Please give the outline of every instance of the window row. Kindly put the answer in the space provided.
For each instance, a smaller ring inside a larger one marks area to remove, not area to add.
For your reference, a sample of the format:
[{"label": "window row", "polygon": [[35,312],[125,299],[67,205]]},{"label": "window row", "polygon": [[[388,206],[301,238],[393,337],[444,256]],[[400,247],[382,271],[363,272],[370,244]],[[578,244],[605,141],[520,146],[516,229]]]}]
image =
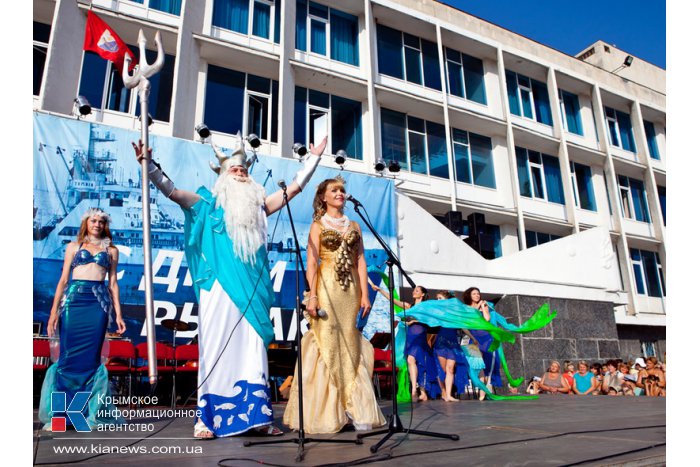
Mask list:
[{"label": "window row", "polygon": [[[218,27],[247,35],[251,35],[270,40],[271,38],[276,43],[280,43],[280,0],[214,0],[213,8],[212,25]],[[271,32],[271,23],[274,28]]]},{"label": "window row", "polygon": [[664,275],[658,253],[639,249],[630,248],[630,256],[633,268],[636,290],[638,294],[653,297],[661,297],[666,296],[665,283]]},{"label": "window row", "polygon": [[[415,173],[424,174],[446,179],[450,178],[449,171],[447,143],[444,125],[418,118],[386,108],[381,108],[381,138],[382,156],[385,161],[393,160],[398,162],[402,169]],[[452,128],[452,139],[454,158],[454,178],[458,181],[492,188],[496,188],[492,151],[492,143],[490,138],[474,133]]]}]

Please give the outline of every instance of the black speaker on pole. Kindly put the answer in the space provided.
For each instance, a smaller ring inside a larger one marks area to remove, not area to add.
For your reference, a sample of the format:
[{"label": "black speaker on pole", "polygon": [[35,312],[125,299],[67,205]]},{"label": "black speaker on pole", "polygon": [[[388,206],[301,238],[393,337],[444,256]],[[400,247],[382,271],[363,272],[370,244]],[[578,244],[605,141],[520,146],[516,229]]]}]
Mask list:
[{"label": "black speaker on pole", "polygon": [[448,211],[445,215],[445,223],[446,227],[456,235],[459,236],[462,234],[462,215],[460,211]]},{"label": "black speaker on pole", "polygon": [[485,219],[485,215],[481,213],[476,212],[467,216],[468,237],[465,242],[472,247],[476,251],[480,253],[482,252],[482,242],[485,232],[486,224]]}]

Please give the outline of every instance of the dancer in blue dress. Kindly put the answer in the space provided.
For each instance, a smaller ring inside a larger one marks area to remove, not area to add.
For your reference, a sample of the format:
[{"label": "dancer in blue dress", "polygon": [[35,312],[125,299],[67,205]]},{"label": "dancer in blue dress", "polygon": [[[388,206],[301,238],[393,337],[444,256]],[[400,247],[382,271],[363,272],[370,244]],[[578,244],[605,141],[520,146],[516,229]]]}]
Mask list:
[{"label": "dancer in blue dress", "polygon": [[[485,366],[484,371],[484,381],[489,390],[493,387],[502,387],[502,382],[500,372],[500,359],[497,351],[488,351],[494,339],[488,332],[481,330],[472,330],[471,333],[476,340],[481,351]],[[471,287],[463,293],[463,300],[465,304],[479,310],[482,314],[485,320],[491,322],[491,318],[490,309],[486,301],[482,300],[480,290],[476,287]],[[485,399],[485,393],[481,390],[480,400]]]},{"label": "dancer in blue dress", "polygon": [[[439,363],[438,376],[440,385],[442,392],[442,399],[449,402],[460,400],[452,397],[452,391],[453,387],[457,387],[457,393],[464,392],[464,388],[468,382],[467,365],[467,361],[460,344],[461,338],[459,329],[444,327],[440,327],[433,348],[435,354]],[[439,291],[436,295],[437,300],[447,300],[455,297],[448,291]]]},{"label": "dancer in blue dress", "polygon": [[[415,320],[407,320],[406,341],[404,347],[404,356],[407,363],[411,388],[411,397],[413,401],[425,401],[429,398],[436,398],[440,391],[440,387],[438,383],[437,367],[434,356],[433,351],[428,344],[427,337],[428,326]],[[396,299],[392,300],[395,305],[405,310],[428,299],[428,293],[426,287],[418,286],[412,291],[413,304]],[[375,285],[370,279],[369,283],[373,290],[379,292],[390,301],[389,293]]]},{"label": "dancer in blue dress", "polygon": [[[58,335],[60,352],[57,362],[48,369],[42,388],[39,418],[45,425],[44,429],[50,429],[51,418],[58,414],[52,412],[52,393],[65,393],[66,402],[70,404],[77,392],[90,392],[90,397],[83,411],[86,423],[73,416],[66,423],[73,421],[77,431],[88,431],[98,425],[121,423],[109,414],[115,408],[105,396],[109,396],[108,372],[101,362],[101,351],[107,328],[113,312],[119,335],[127,330],[121,312],[117,279],[118,250],[112,244],[109,228],[109,216],[101,209],[91,209],[83,216],[76,242],[71,242],[66,249],[62,273],[58,283],[48,323],[48,336],[53,337]],[[105,285],[105,277],[109,271],[109,284]]]}]

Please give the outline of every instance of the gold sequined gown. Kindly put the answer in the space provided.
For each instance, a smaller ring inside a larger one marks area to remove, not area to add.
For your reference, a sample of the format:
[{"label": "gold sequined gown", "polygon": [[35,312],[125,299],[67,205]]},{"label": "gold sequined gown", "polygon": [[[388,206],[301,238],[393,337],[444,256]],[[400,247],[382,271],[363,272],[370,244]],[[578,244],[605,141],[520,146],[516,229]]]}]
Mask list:
[{"label": "gold sequined gown", "polygon": [[[372,382],[374,350],[370,342],[364,338],[356,327],[356,321],[359,310],[361,294],[357,267],[358,251],[361,241],[358,227],[354,222],[345,235],[325,227],[321,226],[319,251],[320,263],[317,274],[317,294],[320,308],[327,312],[327,318],[310,318],[310,329],[302,339],[302,353],[304,428],[306,433],[334,433],[339,431],[351,421],[359,431],[380,427],[386,423],[375,398]],[[296,370],[283,420],[292,429],[299,429]]]}]

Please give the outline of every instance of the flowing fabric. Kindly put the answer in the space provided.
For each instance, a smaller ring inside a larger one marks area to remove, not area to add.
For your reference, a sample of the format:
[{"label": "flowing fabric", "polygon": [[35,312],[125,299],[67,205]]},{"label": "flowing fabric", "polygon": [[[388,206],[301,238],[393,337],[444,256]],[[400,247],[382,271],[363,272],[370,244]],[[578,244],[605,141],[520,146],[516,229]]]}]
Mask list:
[{"label": "flowing fabric", "polygon": [[[303,337],[301,347],[303,395],[304,429],[307,433],[334,433],[339,431],[351,420],[357,430],[366,430],[384,425],[386,421],[376,401],[372,380],[374,357],[374,348],[356,327],[361,295],[357,265],[358,254],[361,238],[358,227],[353,225],[347,233],[341,234],[334,230],[321,227],[319,246],[320,263],[317,273],[317,297],[320,308],[326,311],[327,316],[320,318],[310,318],[309,331]],[[298,384],[296,379],[300,376],[296,370],[284,416],[284,423],[294,429],[299,429]],[[341,261],[348,265],[350,269],[338,268]],[[343,271],[348,271],[347,277]]]},{"label": "flowing fabric", "polygon": [[[199,334],[198,408],[201,412],[200,420],[218,437],[232,436],[273,422],[268,375],[267,347],[274,335],[268,313],[274,296],[270,279],[265,248],[261,247],[256,253],[253,264],[242,261],[236,254],[226,229],[223,208],[217,208],[212,194],[202,186],[197,192],[202,198],[194,205],[185,211],[185,252],[199,304],[198,330]],[[261,206],[261,217],[266,220]]]},{"label": "flowing fabric", "polygon": [[[477,340],[479,334],[488,336],[488,343],[482,346],[480,341],[480,347],[486,369],[490,368],[489,363],[493,363],[494,375],[498,368],[495,364],[501,364],[511,386],[516,387],[523,382],[523,378],[513,379],[508,369],[502,347],[503,342],[513,343],[515,338],[511,333],[527,333],[540,329],[550,323],[556,316],[556,311],[550,309],[549,304],[545,303],[524,323],[520,326],[513,325],[493,309],[493,304],[489,303],[491,322],[486,321],[478,310],[464,304],[455,298],[446,300],[424,301],[406,311],[406,315],[432,326],[438,326],[454,328],[469,329]],[[486,397],[493,400],[509,400],[536,399],[537,395],[514,395],[502,396],[493,394],[479,378],[479,369],[470,366],[468,372],[473,384],[486,393]],[[462,347],[468,358],[471,349]],[[489,354],[494,360],[488,360]]]},{"label": "flowing fabric", "polygon": [[67,403],[70,404],[77,392],[90,392],[91,396],[83,410],[83,414],[90,429],[100,425],[123,423],[122,419],[113,417],[111,413],[115,407],[111,404],[105,404],[110,393],[108,375],[107,371],[101,361],[101,353],[110,314],[113,310],[111,296],[104,281],[72,280],[66,288],[58,311],[59,315],[58,329],[60,336],[60,355],[57,361],[48,369],[43,383],[39,411],[39,419],[45,424],[45,429],[49,429],[51,420],[54,415],[51,405],[53,393],[65,393]]},{"label": "flowing fabric", "polygon": [[494,339],[491,350],[495,350],[501,342],[507,342],[512,343],[516,340],[509,331],[499,328],[485,320],[479,311],[464,304],[456,298],[452,298],[445,300],[430,300],[421,302],[406,310],[405,315],[425,324],[432,327],[442,327],[459,329],[480,330],[488,331],[492,335]]}]

